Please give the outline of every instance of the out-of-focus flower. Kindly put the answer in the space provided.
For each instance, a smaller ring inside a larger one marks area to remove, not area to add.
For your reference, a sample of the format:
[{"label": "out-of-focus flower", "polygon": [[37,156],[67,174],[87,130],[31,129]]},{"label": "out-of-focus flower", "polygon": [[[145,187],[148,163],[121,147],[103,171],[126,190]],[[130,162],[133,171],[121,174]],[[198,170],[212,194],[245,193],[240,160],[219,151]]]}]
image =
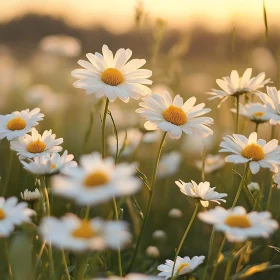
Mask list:
[{"label": "out-of-focus flower", "polygon": [[61,172],[67,172],[67,169],[72,167],[76,167],[77,163],[73,160],[74,156],[72,154],[68,154],[68,151],[64,151],[63,155],[61,156],[57,153],[49,154],[45,154],[41,156],[33,158],[33,159],[25,161],[22,160],[21,162],[26,170],[34,174],[41,175],[53,174]]},{"label": "out-of-focus flower", "polygon": [[173,95],[174,97],[174,94],[171,88],[168,86],[164,84],[153,84],[153,86],[151,88],[152,93],[156,94],[163,95],[165,91],[168,91],[172,97]]},{"label": "out-of-focus flower", "polygon": [[151,85],[152,81],[148,79],[152,74],[152,71],[144,69],[138,69],[146,63],[146,60],[142,59],[134,59],[128,62],[132,54],[131,49],[119,49],[115,55],[115,57],[107,45],[103,45],[102,51],[103,55],[97,52],[94,54],[88,53],[87,57],[90,62],[82,60],[77,61],[80,65],[86,69],[77,69],[72,72],[72,76],[78,79],[73,85],[77,88],[85,89],[87,94],[95,93],[97,98],[101,98],[105,96],[111,101],[113,101],[117,98],[120,98],[123,102],[127,103],[130,98],[137,99],[151,93],[151,90],[145,85]]},{"label": "out-of-focus flower", "polygon": [[31,131],[31,135],[27,134],[16,139],[11,141],[10,144],[11,149],[16,151],[20,158],[21,159],[29,158],[33,158],[37,156],[42,156],[51,153],[59,152],[63,149],[59,145],[63,143],[63,139],[61,138],[55,139],[56,135],[52,134],[52,130],[46,131],[41,135],[39,134],[37,130],[33,127]]},{"label": "out-of-focus flower", "polygon": [[[123,149],[121,153],[122,156],[128,156],[132,154],[140,144],[143,134],[139,129],[133,128],[131,128],[124,131],[125,130],[118,132],[118,152],[120,152],[122,148]],[[109,150],[111,155],[116,155],[117,143],[115,135],[111,135],[107,138],[107,142],[109,146]]]},{"label": "out-of-focus flower", "polygon": [[159,130],[155,130],[155,131],[145,133],[143,136],[143,140],[142,138],[143,143],[152,143],[157,142],[160,138],[161,133],[160,132]]},{"label": "out-of-focus flower", "polygon": [[199,117],[211,111],[211,109],[204,108],[205,104],[203,103],[194,106],[197,98],[192,97],[184,103],[182,98],[178,95],[176,95],[173,102],[169,93],[166,90],[162,96],[154,94],[151,97],[143,98],[143,102],[139,103],[142,108],[140,108],[135,111],[147,120],[144,126],[148,130],[153,130],[160,129],[168,133],[169,137],[173,139],[179,139],[183,132],[189,135],[197,134],[203,137],[213,134],[213,131],[207,126],[213,124],[213,119],[208,117]]},{"label": "out-of-focus flower", "polygon": [[267,212],[253,212],[247,213],[243,207],[239,206],[232,209],[227,210],[221,207],[217,207],[208,211],[199,213],[198,215],[201,220],[207,223],[214,225],[215,230],[224,232],[227,238],[231,242],[243,242],[250,238],[258,238],[260,237],[267,238],[278,228],[278,224],[275,220],[271,219],[271,213]]},{"label": "out-of-focus flower", "polygon": [[260,189],[260,187],[258,183],[256,182],[251,182],[251,183],[247,185],[248,189],[251,191],[259,191]]},{"label": "out-of-focus flower", "polygon": [[0,139],[6,138],[9,140],[22,136],[31,131],[32,127],[33,127],[39,124],[38,122],[42,120],[43,120],[44,114],[40,113],[40,110],[41,109],[37,108],[32,110],[27,109],[22,111],[16,111],[10,114],[4,115],[0,115]]},{"label": "out-of-focus flower", "polygon": [[30,191],[27,189],[23,192],[20,193],[22,199],[26,201],[38,200],[41,196],[41,194],[37,188],[33,191]]},{"label": "out-of-focus flower", "polygon": [[187,137],[183,137],[181,145],[181,147],[184,152],[184,153],[188,155],[188,157],[195,156],[195,157],[200,156],[204,149],[207,153],[215,147],[215,135],[209,135],[208,137],[201,139],[201,135],[192,135]]},{"label": "out-of-focus flower", "polygon": [[219,193],[215,191],[215,187],[211,188],[209,182],[200,182],[198,185],[196,182],[192,181],[188,183],[186,183],[181,180],[175,182],[178,187],[179,187],[181,192],[186,195],[193,198],[199,199],[202,206],[207,207],[209,206],[209,201],[214,202],[220,204],[220,202],[226,202],[226,200],[221,198],[223,198],[227,196],[227,194],[225,193]]},{"label": "out-of-focus flower", "polygon": [[114,159],[110,157],[103,159],[99,153],[94,153],[82,156],[80,160],[81,167],[76,167],[68,168],[67,173],[68,176],[62,175],[54,175],[52,182],[52,189],[53,193],[59,195],[73,199],[80,205],[95,205],[102,202],[107,201],[115,197],[133,194],[139,190],[141,186],[141,182],[135,175],[135,167],[133,164],[121,163],[117,165],[114,164]]},{"label": "out-of-focus flower", "polygon": [[[207,154],[204,161],[204,172],[205,174],[209,174],[221,168],[225,165],[225,161],[223,157],[222,156],[218,154],[217,155]],[[199,160],[195,161],[196,166],[198,169],[202,169],[203,162],[201,161],[203,160]]]},{"label": "out-of-focus flower", "polygon": [[274,182],[277,184],[277,188],[280,189],[280,172],[278,169],[278,171],[273,177]]},{"label": "out-of-focus flower", "polygon": [[174,175],[178,170],[179,169],[182,158],[181,154],[179,152],[175,151],[174,151],[167,154],[163,155],[161,159],[160,160],[158,168],[158,178],[162,178],[161,179]]},{"label": "out-of-focus flower", "polygon": [[179,209],[174,208],[170,210],[168,214],[169,217],[172,218],[181,218],[182,216],[183,215],[181,210]]},{"label": "out-of-focus flower", "polygon": [[278,90],[274,87],[267,87],[267,94],[263,93],[259,93],[259,96],[264,103],[264,104],[267,109],[267,114],[266,114],[269,119],[270,124],[274,125],[279,124],[280,124],[280,91],[276,91]]},{"label": "out-of-focus flower", "polygon": [[162,279],[160,277],[147,275],[136,273],[132,273],[122,277],[115,276],[111,276],[108,278],[95,278],[92,280],[107,280],[105,279],[112,280],[123,280],[121,279],[128,280],[158,280]]},{"label": "out-of-focus flower", "polygon": [[64,35],[51,35],[43,38],[39,43],[40,49],[50,54],[60,56],[70,57],[74,57],[78,56],[81,52],[81,42],[77,39],[73,37]]},{"label": "out-of-focus flower", "polygon": [[153,258],[158,258],[160,254],[160,253],[158,248],[154,246],[149,246],[146,250],[146,255]]},{"label": "out-of-focus flower", "polygon": [[106,248],[116,249],[124,247],[130,240],[131,236],[127,228],[128,228],[126,223],[122,221],[104,221],[100,218],[96,218],[89,220],[82,220],[72,214],[68,214],[60,219],[53,217],[44,218],[40,226],[40,230],[41,234],[46,241],[59,248],[67,249],[77,251],[93,250],[96,251],[104,250]]},{"label": "out-of-focus flower", "polygon": [[218,152],[234,153],[230,155],[225,158],[225,162],[232,162],[236,164],[249,162],[250,169],[253,174],[258,173],[260,167],[269,168],[273,172],[277,172],[280,161],[280,155],[279,151],[278,140],[274,139],[266,143],[266,141],[261,139],[257,140],[257,133],[253,131],[250,135],[248,139],[244,136],[239,134],[233,134],[233,136],[227,136],[223,138],[225,140],[219,145],[222,149]]},{"label": "out-of-focus flower", "polygon": [[15,226],[21,225],[22,223],[31,221],[30,217],[35,214],[35,212],[27,207],[27,203],[23,202],[18,203],[18,201],[16,197],[11,197],[7,199],[0,197],[0,237],[4,237],[9,236],[12,231],[14,230]]},{"label": "out-of-focus flower", "polygon": [[[195,256],[192,258],[187,257],[181,258],[183,257],[178,256],[175,263],[174,272],[173,276],[185,275],[190,273],[194,270],[201,264],[202,264],[205,258],[205,256]],[[160,271],[161,271],[158,275],[158,276],[165,277],[165,279],[167,279],[171,278],[174,264],[174,262],[170,260],[166,260],[165,264],[160,265],[156,268]]]},{"label": "out-of-focus flower", "polygon": [[166,238],[166,232],[162,230],[155,230],[152,235],[153,238],[155,239],[162,240]]},{"label": "out-of-focus flower", "polygon": [[[258,123],[258,124],[266,122],[270,120],[270,118],[269,113],[267,109],[263,104],[257,103],[249,103],[244,105],[240,104],[239,107],[239,114],[244,116],[253,122]],[[234,108],[230,110],[233,112],[236,113],[236,109]]]},{"label": "out-of-focus flower", "polygon": [[194,95],[203,93],[209,89],[210,86],[211,88],[213,78],[212,76],[206,73],[193,73],[188,75],[183,79],[182,83],[182,87],[187,89],[191,91]]},{"label": "out-of-focus flower", "polygon": [[270,82],[270,79],[265,79],[265,73],[260,73],[255,77],[251,78],[252,72],[252,69],[248,67],[241,78],[236,70],[232,71],[230,76],[224,77],[220,79],[215,80],[222,90],[218,90],[212,89],[213,91],[206,93],[213,96],[208,99],[211,100],[218,98],[223,99],[224,102],[228,97],[232,96],[236,96],[244,94],[260,92],[257,90],[261,88],[266,84]]}]

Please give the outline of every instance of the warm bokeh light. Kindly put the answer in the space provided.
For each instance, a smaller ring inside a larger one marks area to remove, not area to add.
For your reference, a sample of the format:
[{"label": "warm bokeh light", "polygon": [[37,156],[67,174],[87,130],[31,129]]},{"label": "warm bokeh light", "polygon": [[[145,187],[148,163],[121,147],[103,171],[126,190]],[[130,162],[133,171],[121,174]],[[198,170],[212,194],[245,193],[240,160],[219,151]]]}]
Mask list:
[{"label": "warm bokeh light", "polygon": [[[258,30],[263,27],[263,19],[262,0],[198,0],[194,1],[186,0],[143,0],[144,9],[152,18],[157,17],[161,17],[168,21],[170,27],[188,28],[195,23],[201,23],[212,29],[219,31],[225,30],[233,24],[245,26],[251,31]],[[119,32],[125,31],[131,27],[133,23],[135,8],[138,2],[137,0],[119,0],[121,1],[109,0],[100,1],[98,0],[85,0],[81,1],[73,0],[51,0],[47,1],[25,0],[0,0],[0,17],[1,21],[10,19],[16,16],[31,12],[63,17],[71,24],[86,26],[92,24],[100,24]],[[270,24],[279,26],[280,4],[280,0],[266,0],[267,11]]]}]

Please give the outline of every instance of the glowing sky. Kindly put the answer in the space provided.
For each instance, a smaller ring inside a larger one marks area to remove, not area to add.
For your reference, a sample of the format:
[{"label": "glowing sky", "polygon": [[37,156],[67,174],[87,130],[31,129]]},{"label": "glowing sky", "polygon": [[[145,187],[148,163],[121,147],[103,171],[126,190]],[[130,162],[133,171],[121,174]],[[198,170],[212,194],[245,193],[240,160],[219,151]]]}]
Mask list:
[{"label": "glowing sky", "polygon": [[[164,18],[170,27],[180,27],[187,28],[192,24],[196,22],[201,22],[212,29],[219,30],[224,30],[233,24],[240,24],[251,30],[258,30],[263,27],[262,0],[143,0],[145,10],[151,19],[158,17]],[[42,13],[64,17],[70,24],[77,25],[101,24],[113,30],[121,32],[131,27],[133,23],[137,0],[46,0],[0,0],[0,18],[2,21],[27,12],[33,12]],[[267,9],[269,24],[280,25],[280,0],[266,0]]]}]

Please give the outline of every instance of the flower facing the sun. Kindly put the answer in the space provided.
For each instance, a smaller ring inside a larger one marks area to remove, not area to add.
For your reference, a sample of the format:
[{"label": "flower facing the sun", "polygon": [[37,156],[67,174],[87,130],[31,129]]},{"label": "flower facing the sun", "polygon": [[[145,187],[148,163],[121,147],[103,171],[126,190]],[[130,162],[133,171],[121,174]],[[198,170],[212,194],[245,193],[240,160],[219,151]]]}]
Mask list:
[{"label": "flower facing the sun", "polygon": [[169,137],[173,139],[179,139],[183,132],[189,135],[197,134],[203,137],[213,134],[213,131],[207,126],[213,124],[213,119],[208,117],[200,117],[212,110],[208,108],[204,108],[205,104],[203,103],[194,106],[196,99],[195,97],[190,97],[184,104],[182,97],[176,95],[173,101],[169,93],[166,90],[163,95],[153,94],[151,97],[143,98],[143,102],[139,103],[142,108],[140,108],[135,111],[147,120],[144,126],[148,130],[153,130],[160,129],[168,133]]},{"label": "flower facing the sun", "polygon": [[[194,270],[201,264],[202,264],[205,258],[204,256],[195,256],[192,258],[187,257],[181,258],[183,257],[178,256],[175,263],[174,273],[173,274],[174,276],[185,275],[190,273]],[[165,279],[167,279],[171,278],[174,264],[174,262],[170,260],[166,260],[165,264],[162,264],[157,267],[158,270],[161,271],[158,275],[158,276],[165,277]]]},{"label": "flower facing the sun", "polygon": [[269,168],[273,172],[277,172],[280,161],[280,152],[278,144],[278,140],[274,139],[266,143],[266,141],[261,139],[257,140],[257,133],[253,131],[250,135],[248,139],[244,136],[239,134],[233,134],[233,136],[227,136],[223,138],[225,140],[219,145],[222,149],[218,152],[234,153],[230,155],[225,158],[225,162],[232,162],[236,164],[243,163],[249,163],[250,170],[254,174],[258,173],[260,167],[265,168]]},{"label": "flower facing the sun", "polygon": [[52,182],[52,190],[55,194],[70,198],[74,200],[81,205],[95,205],[102,202],[107,201],[115,197],[133,194],[141,188],[141,181],[134,176],[135,172],[135,165],[131,164],[121,163],[115,166],[113,158],[107,158],[103,159],[99,153],[91,153],[93,154],[81,156],[80,167],[69,168],[66,175],[54,175]]},{"label": "flower facing the sun", "polygon": [[77,69],[72,72],[72,76],[78,79],[73,85],[77,88],[85,89],[87,94],[95,93],[97,98],[101,98],[105,96],[111,101],[113,101],[117,98],[119,98],[124,102],[128,102],[130,98],[138,99],[142,96],[150,94],[151,90],[145,85],[151,85],[152,81],[148,79],[152,74],[152,71],[145,69],[138,69],[146,63],[146,59],[133,59],[128,62],[133,52],[129,49],[119,49],[114,56],[112,52],[107,45],[103,45],[102,50],[102,55],[97,52],[95,54],[89,53],[86,55],[89,61],[81,60],[77,62],[86,69]]},{"label": "flower facing the sun", "polygon": [[260,73],[255,77],[251,78],[252,72],[252,69],[248,67],[241,78],[236,70],[232,71],[230,76],[225,77],[216,80],[217,84],[220,86],[221,90],[211,89],[213,91],[206,93],[213,96],[208,99],[211,100],[218,98],[223,99],[224,102],[228,97],[233,96],[238,96],[243,94],[254,93],[260,92],[257,90],[261,88],[265,85],[270,82],[270,79],[265,79],[265,73]]},{"label": "flower facing the sun", "polygon": [[107,248],[116,249],[124,247],[130,240],[131,236],[126,223],[122,221],[105,221],[99,218],[95,218],[90,220],[82,220],[73,214],[67,214],[60,219],[53,217],[45,217],[40,226],[40,230],[41,234],[46,241],[59,248],[80,251],[90,250],[99,251]]},{"label": "flower facing the sun", "polygon": [[22,111],[16,111],[10,114],[4,115],[0,115],[0,139],[4,139],[5,137],[9,140],[22,136],[31,131],[32,127],[37,126],[39,121],[43,120],[44,114],[40,113],[40,108],[36,108],[32,110],[27,109]]},{"label": "flower facing the sun", "polygon": [[27,134],[24,135],[15,140],[10,141],[10,146],[12,150],[16,151],[20,158],[21,159],[29,158],[33,158],[37,156],[42,156],[51,153],[59,152],[63,149],[59,145],[63,143],[63,139],[61,138],[55,139],[57,135],[52,134],[52,130],[45,131],[41,136],[35,128],[32,128],[31,135]]},{"label": "flower facing the sun", "polygon": [[77,166],[77,162],[73,161],[74,156],[66,151],[61,155],[57,154],[59,153],[45,154],[39,157],[36,157],[32,159],[23,161],[22,159],[21,162],[24,168],[29,172],[38,175],[44,175],[53,174],[61,172],[67,172],[67,169],[73,167]]},{"label": "flower facing the sun", "polygon": [[221,207],[217,206],[216,208],[208,211],[199,213],[198,216],[201,220],[205,222],[213,225],[215,230],[224,232],[227,238],[231,242],[243,242],[250,238],[258,238],[260,237],[267,238],[278,228],[278,224],[275,220],[271,219],[271,213],[267,212],[253,212],[247,213],[244,207],[238,206],[232,209],[227,210]]},{"label": "flower facing the sun", "polygon": [[9,236],[12,231],[14,230],[15,226],[18,226],[25,222],[29,222],[31,221],[30,217],[35,214],[35,212],[27,207],[27,203],[23,202],[18,203],[18,199],[15,197],[11,197],[7,199],[0,197],[0,237],[5,237]]},{"label": "flower facing the sun", "polygon": [[181,180],[175,182],[178,187],[179,187],[181,192],[186,195],[193,198],[198,199],[202,205],[202,206],[207,207],[209,206],[209,202],[214,202],[218,204],[220,204],[220,202],[224,202],[225,204],[226,200],[222,198],[227,197],[227,193],[219,193],[215,191],[215,187],[211,188],[209,182],[200,182],[198,185],[196,182],[192,181],[188,183],[186,183]]}]

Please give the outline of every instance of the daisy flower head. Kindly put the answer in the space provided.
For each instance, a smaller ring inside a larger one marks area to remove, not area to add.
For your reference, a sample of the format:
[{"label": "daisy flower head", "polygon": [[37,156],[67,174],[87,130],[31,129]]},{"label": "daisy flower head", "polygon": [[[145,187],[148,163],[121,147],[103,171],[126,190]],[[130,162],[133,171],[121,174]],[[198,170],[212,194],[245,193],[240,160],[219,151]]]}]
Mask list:
[{"label": "daisy flower head", "polygon": [[176,95],[173,101],[169,93],[166,90],[163,95],[153,94],[151,97],[143,98],[143,102],[139,103],[141,107],[135,111],[141,116],[146,118],[145,128],[148,130],[153,130],[160,129],[168,133],[169,137],[172,139],[179,139],[183,132],[189,135],[197,134],[203,137],[213,134],[213,131],[207,126],[213,124],[213,119],[208,117],[200,117],[212,110],[208,108],[204,108],[205,104],[203,103],[194,106],[196,99],[195,97],[190,97],[184,104],[182,97]]},{"label": "daisy flower head", "polygon": [[102,159],[101,155],[98,153],[91,153],[93,154],[81,156],[80,166],[71,168],[68,169],[67,174],[59,175],[55,175],[52,180],[52,190],[55,194],[70,198],[74,200],[81,205],[95,205],[102,202],[107,201],[115,197],[133,194],[141,188],[141,181],[135,175],[135,165],[132,164],[122,163],[115,165],[113,158]]},{"label": "daisy flower head", "polygon": [[260,191],[260,187],[258,183],[256,182],[252,182],[247,185],[247,186],[249,190],[253,192],[256,191]]},{"label": "daisy flower head", "polygon": [[278,90],[274,87],[267,87],[267,94],[263,93],[260,93],[258,94],[261,99],[263,102],[267,110],[267,116],[269,119],[270,124],[274,125],[279,124],[280,124],[280,91],[276,91]]},{"label": "daisy flower head", "polygon": [[77,61],[79,65],[86,69],[77,69],[72,72],[72,76],[78,79],[73,85],[77,88],[85,89],[87,94],[95,93],[97,98],[101,98],[105,96],[111,101],[117,100],[115,98],[120,98],[123,102],[127,103],[130,98],[138,99],[142,96],[150,94],[151,90],[145,85],[151,85],[152,81],[148,79],[152,74],[152,71],[145,69],[138,69],[146,63],[146,59],[134,59],[128,62],[133,52],[129,49],[119,49],[114,56],[112,52],[107,45],[103,45],[101,54],[97,52],[95,54],[89,53],[86,55],[89,61],[81,60]]},{"label": "daisy flower head", "polygon": [[[270,115],[268,110],[263,104],[259,103],[248,103],[244,105],[240,104],[239,105],[239,114],[247,118],[251,121],[258,124],[264,123],[269,121],[270,119]],[[230,110],[233,112],[236,113],[236,109],[234,108]]]},{"label": "daisy flower head", "polygon": [[193,198],[198,199],[199,199],[202,206],[207,207],[209,206],[209,202],[214,202],[218,204],[220,204],[220,202],[226,202],[226,199],[222,199],[228,195],[225,193],[219,193],[215,191],[215,187],[211,188],[209,182],[205,181],[206,182],[200,182],[198,185],[196,182],[192,181],[188,183],[186,183],[181,180],[175,182],[178,187],[179,187],[181,192],[186,195]]},{"label": "daisy flower head", "polygon": [[95,218],[90,220],[82,220],[73,214],[67,214],[61,218],[49,217],[44,218],[40,226],[40,233],[46,241],[59,248],[67,249],[77,251],[83,251],[90,250],[99,251],[107,248],[116,249],[124,247],[130,240],[131,236],[126,223],[122,221],[105,221],[99,218]]},{"label": "daisy flower head", "polygon": [[[222,168],[225,164],[224,158],[221,155],[217,154],[218,155],[207,154],[204,161],[204,170],[205,174],[209,174],[213,172]],[[198,169],[202,169],[203,164],[202,160],[197,160],[196,162],[195,160],[195,164]]]},{"label": "daisy flower head", "polygon": [[207,223],[214,225],[215,230],[224,232],[227,238],[231,242],[243,242],[250,238],[258,238],[260,237],[267,238],[278,228],[278,224],[275,220],[271,219],[271,213],[267,212],[253,212],[247,213],[244,207],[238,206],[232,209],[227,210],[221,207],[217,206],[216,208],[208,211],[199,213],[198,216],[201,220]]},{"label": "daisy flower head", "polygon": [[181,153],[177,152],[178,151],[174,151],[167,154],[164,154],[160,160],[157,173],[159,178],[161,179],[166,178],[175,174],[176,174],[179,169],[181,161],[182,161],[182,157]]},{"label": "daisy flower head", "polygon": [[16,111],[10,114],[4,115],[0,115],[0,139],[4,139],[5,137],[9,140],[22,136],[31,131],[32,127],[37,126],[39,121],[43,120],[44,114],[40,113],[40,108],[36,108],[32,110],[27,109],[22,111]]},{"label": "daisy flower head", "polygon": [[3,198],[5,197],[0,197],[0,237],[7,237],[14,230],[15,226],[21,225],[22,223],[31,221],[30,217],[35,214],[35,212],[27,207],[27,203],[23,202],[18,203],[18,201],[16,197],[10,197],[7,199]]},{"label": "daisy flower head", "polygon": [[250,135],[248,139],[244,136],[239,134],[233,134],[233,136],[227,136],[223,138],[225,140],[219,145],[222,149],[218,152],[223,152],[232,153],[232,155],[227,156],[225,159],[226,162],[231,162],[236,164],[243,163],[249,163],[250,170],[254,174],[258,173],[260,167],[265,168],[269,168],[273,172],[277,172],[280,161],[280,153],[278,144],[278,140],[274,139],[266,143],[266,141],[261,139],[257,140],[257,133],[253,131]]},{"label": "daisy flower head", "polygon": [[[130,128],[125,131],[125,130],[118,132],[118,152],[122,151],[121,152],[121,156],[128,156],[132,154],[136,150],[140,143],[142,138],[143,134],[139,129],[134,128]],[[116,153],[117,147],[117,143],[115,135],[110,135],[107,139],[108,147],[109,145],[109,150],[111,155],[115,155]]]},{"label": "daisy flower head", "polygon": [[33,159],[25,160],[21,160],[21,162],[24,168],[25,169],[29,172],[38,175],[49,175],[64,172],[66,173],[68,168],[74,167],[78,164],[74,161],[73,160],[74,156],[72,154],[68,154],[67,150],[61,155],[57,153],[47,154],[43,154],[42,156],[34,157]]},{"label": "daisy flower head", "polygon": [[[192,272],[194,270],[201,264],[202,264],[205,258],[205,256],[195,256],[192,258],[187,257],[187,256],[183,258],[179,256],[178,256],[175,263],[174,274],[172,275],[176,276],[188,274]],[[162,264],[157,267],[158,270],[161,271],[158,275],[158,276],[165,277],[165,279],[167,279],[171,278],[174,264],[174,262],[170,260],[166,260],[165,264]]]},{"label": "daisy flower head", "polygon": [[105,279],[112,280],[123,280],[121,279],[128,280],[158,280],[162,279],[160,277],[147,275],[136,273],[132,273],[122,277],[115,276],[111,276],[108,278],[95,278],[92,280],[107,280]]},{"label": "daisy flower head", "polygon": [[30,201],[37,200],[41,197],[41,194],[37,188],[33,191],[30,191],[27,189],[23,192],[20,193],[22,199],[26,201]]},{"label": "daisy flower head", "polygon": [[29,158],[33,158],[37,156],[42,156],[51,153],[59,152],[63,149],[59,145],[63,143],[63,139],[61,138],[55,139],[57,135],[52,134],[52,130],[46,131],[41,135],[39,134],[37,130],[33,127],[31,131],[31,135],[27,134],[24,135],[15,140],[10,141],[10,146],[12,150],[16,151],[20,158],[21,159]]},{"label": "daisy flower head", "polygon": [[216,79],[216,83],[220,86],[221,90],[211,89],[213,91],[206,93],[213,96],[208,99],[212,100],[217,98],[226,100],[229,96],[238,96],[243,94],[254,93],[258,92],[258,88],[259,89],[263,87],[270,82],[270,79],[265,79],[265,73],[261,73],[256,76],[251,78],[252,73],[252,69],[248,67],[241,78],[236,70],[232,71],[230,76],[224,77],[221,79]]}]

